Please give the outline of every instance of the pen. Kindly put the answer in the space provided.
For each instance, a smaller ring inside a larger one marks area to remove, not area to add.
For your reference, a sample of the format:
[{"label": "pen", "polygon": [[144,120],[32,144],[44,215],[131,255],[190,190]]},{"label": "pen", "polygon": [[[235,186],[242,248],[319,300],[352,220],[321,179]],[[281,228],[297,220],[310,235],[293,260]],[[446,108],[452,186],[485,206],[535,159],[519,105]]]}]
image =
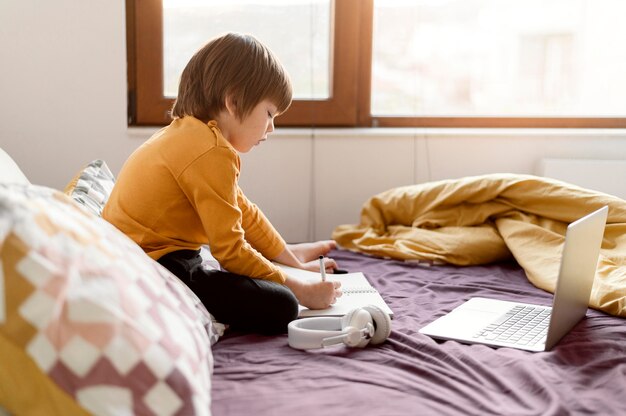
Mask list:
[{"label": "pen", "polygon": [[325,268],[323,260],[324,257],[323,256],[319,256],[320,270],[322,281],[325,281],[326,279],[326,275]]}]

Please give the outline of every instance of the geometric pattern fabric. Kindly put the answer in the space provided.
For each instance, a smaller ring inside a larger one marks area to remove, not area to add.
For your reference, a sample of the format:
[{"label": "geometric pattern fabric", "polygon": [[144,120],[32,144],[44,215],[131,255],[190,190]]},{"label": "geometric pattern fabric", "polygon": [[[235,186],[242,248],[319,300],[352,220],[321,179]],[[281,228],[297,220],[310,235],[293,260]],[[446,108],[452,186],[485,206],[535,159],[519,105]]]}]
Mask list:
[{"label": "geometric pattern fabric", "polygon": [[65,188],[64,193],[68,195],[73,199],[78,202],[80,206],[100,217],[104,207],[111,193],[115,183],[115,178],[105,161],[97,159],[91,162],[81,169]]},{"label": "geometric pattern fabric", "polygon": [[[210,415],[210,403],[212,360],[211,343],[218,339],[211,317],[199,300],[182,282],[150,258],[133,242],[107,222],[80,208],[65,195],[52,189],[30,185],[0,185],[0,338],[18,348],[20,356],[1,359],[31,359],[39,371],[31,377],[41,377],[52,386],[70,397],[81,408],[98,415]],[[9,401],[6,409],[15,414],[26,414],[29,392],[11,390],[11,374],[0,372],[0,384],[9,387],[1,401]],[[32,397],[31,400],[45,400],[45,397]],[[22,398],[11,401],[12,396]]]}]

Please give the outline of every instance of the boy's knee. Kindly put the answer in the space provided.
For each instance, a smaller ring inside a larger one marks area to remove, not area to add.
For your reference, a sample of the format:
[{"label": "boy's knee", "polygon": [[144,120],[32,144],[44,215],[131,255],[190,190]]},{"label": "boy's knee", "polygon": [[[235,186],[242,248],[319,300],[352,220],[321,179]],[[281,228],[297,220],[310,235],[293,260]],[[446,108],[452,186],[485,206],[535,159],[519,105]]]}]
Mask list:
[{"label": "boy's knee", "polygon": [[218,271],[212,271],[192,282],[192,289],[199,290],[201,285],[206,290],[206,296],[200,298],[207,308],[219,321],[229,325],[235,330],[265,334],[268,335],[286,333],[289,322],[297,318],[299,310],[298,300],[290,289],[283,285],[275,282],[251,278]]},{"label": "boy's knee", "polygon": [[271,292],[267,304],[266,312],[264,316],[265,323],[263,332],[269,334],[286,333],[288,324],[293,320],[297,319],[299,310],[299,303],[292,291],[283,285],[275,284],[276,286]]},{"label": "boy's knee", "polygon": [[299,303],[297,299],[291,290],[286,287],[284,287],[286,293],[283,297],[284,300],[283,305],[284,311],[284,316],[288,318],[287,324],[293,320],[297,319],[299,311]]},{"label": "boy's knee", "polygon": [[275,296],[273,296],[271,309],[272,311],[269,321],[271,322],[272,330],[277,333],[283,333],[287,332],[287,325],[293,320],[298,318],[299,305],[298,300],[291,290],[285,286],[279,284],[279,289],[275,291]]}]

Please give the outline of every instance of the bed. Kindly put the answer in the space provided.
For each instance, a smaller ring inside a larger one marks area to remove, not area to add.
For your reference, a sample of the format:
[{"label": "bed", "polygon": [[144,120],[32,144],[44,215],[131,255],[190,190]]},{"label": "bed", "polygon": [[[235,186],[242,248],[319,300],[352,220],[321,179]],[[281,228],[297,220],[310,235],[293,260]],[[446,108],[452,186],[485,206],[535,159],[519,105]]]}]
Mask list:
[{"label": "bed", "polygon": [[[442,265],[435,261],[409,261],[391,260],[346,250],[336,250],[329,254],[346,270],[363,272],[395,312],[390,336],[382,345],[358,350],[336,345],[322,350],[301,351],[289,348],[286,336],[262,336],[222,331],[197,298],[179,281],[142,252],[140,248],[98,216],[115,179],[103,161],[92,161],[82,169],[63,192],[31,184],[12,159],[0,150],[0,414],[103,415],[139,414],[144,415],[392,415],[465,414],[548,415],[579,414],[626,415],[626,323],[624,311],[624,254],[621,236],[626,235],[626,210],[623,201],[601,201],[614,204],[612,225],[607,226],[603,276],[609,289],[601,292],[597,304],[613,315],[594,309],[551,351],[541,353],[437,341],[418,333],[420,328],[475,295],[549,305],[553,295],[530,280],[533,263],[523,265],[510,260],[490,261],[488,265]],[[372,242],[371,230],[342,228],[351,241]],[[389,248],[384,237],[376,247],[364,245],[362,249]],[[558,238],[538,238],[533,238],[558,246]],[[372,218],[393,218],[378,209]],[[503,223],[502,231],[512,230],[510,221]],[[518,252],[529,253],[527,245],[520,244]],[[590,206],[598,202],[576,197]],[[549,228],[555,233],[561,229],[560,223]],[[358,231],[369,237],[355,240]],[[551,251],[549,246],[542,246],[540,254]],[[524,260],[538,257],[524,254]]]},{"label": "bed", "polygon": [[519,265],[513,261],[480,266],[421,265],[395,260],[386,260],[344,250],[336,250],[331,254],[343,268],[364,273],[395,312],[390,338],[382,346],[351,349],[342,345],[319,350],[300,351],[287,347],[287,336],[273,337],[228,333],[213,346],[212,411],[214,415],[252,414],[257,415],[331,415],[484,414],[534,415],[591,414],[614,415],[626,413],[626,320],[590,308],[586,316],[551,352],[533,353],[506,348],[495,349],[479,345],[464,345],[453,341],[439,342],[417,332],[421,327],[473,296],[481,296],[550,305],[553,295],[532,285]]}]

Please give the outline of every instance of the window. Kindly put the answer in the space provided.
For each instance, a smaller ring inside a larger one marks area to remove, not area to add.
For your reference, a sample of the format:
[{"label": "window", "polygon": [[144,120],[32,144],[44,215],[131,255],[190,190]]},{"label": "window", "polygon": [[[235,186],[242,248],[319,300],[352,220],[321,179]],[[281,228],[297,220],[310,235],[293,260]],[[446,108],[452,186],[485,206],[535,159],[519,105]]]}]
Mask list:
[{"label": "window", "polygon": [[357,70],[357,51],[352,45],[358,44],[358,36],[360,0],[274,0],[270,1],[240,0],[229,1],[201,0],[127,0],[129,68],[129,118],[132,125],[161,125],[169,122],[169,111],[173,103],[172,95],[176,92],[178,75],[192,54],[211,37],[225,31],[237,31],[251,33],[272,48],[290,72],[294,85],[294,101],[288,112],[277,119],[278,125],[312,125],[327,126],[356,124],[357,111],[356,107],[357,89],[354,74]]},{"label": "window", "polygon": [[288,112],[277,119],[277,124],[291,126],[418,126],[475,127],[626,127],[626,49],[620,47],[626,40],[626,27],[621,22],[621,16],[626,15],[626,2],[619,0],[290,0],[162,0],[127,0],[129,68],[129,123],[140,125],[159,125],[167,123],[180,72],[192,54],[211,37],[226,31],[250,32],[271,47],[285,65],[294,82],[294,102]]},{"label": "window", "polygon": [[280,57],[294,83],[294,98],[302,100],[306,99],[323,100],[330,98],[330,75],[331,29],[330,21],[331,11],[331,0],[305,1],[277,1],[254,2],[243,0],[186,0],[163,0],[163,34],[164,92],[166,97],[176,97],[179,75],[195,51],[208,39],[228,31],[235,31],[243,33],[252,33]]}]

